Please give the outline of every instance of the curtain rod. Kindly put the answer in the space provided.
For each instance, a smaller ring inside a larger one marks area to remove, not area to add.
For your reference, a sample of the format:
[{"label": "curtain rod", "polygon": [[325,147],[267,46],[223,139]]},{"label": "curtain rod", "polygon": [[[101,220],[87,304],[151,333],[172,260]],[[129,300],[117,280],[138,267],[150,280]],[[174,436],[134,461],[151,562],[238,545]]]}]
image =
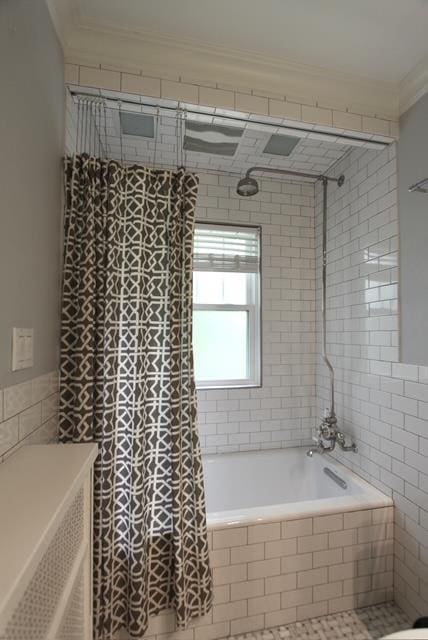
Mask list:
[{"label": "curtain rod", "polygon": [[[208,113],[201,112],[192,108],[187,107],[180,110],[190,115],[205,115],[210,116],[231,122],[238,122],[244,124],[249,123],[266,127],[281,128],[298,132],[316,133],[329,138],[340,138],[346,140],[357,142],[368,143],[380,148],[385,148],[390,143],[373,140],[360,136],[354,136],[347,134],[336,134],[320,130],[290,125],[286,125],[267,123],[260,120],[239,118],[239,116],[230,116],[222,114]],[[97,95],[74,90],[68,86],[70,93],[73,97],[80,98],[98,100],[102,99],[105,103],[114,102],[121,106],[128,104],[133,106],[137,105],[142,107],[157,108],[168,111],[175,114],[181,108],[171,106],[134,100],[128,98],[124,99],[117,97]]]}]

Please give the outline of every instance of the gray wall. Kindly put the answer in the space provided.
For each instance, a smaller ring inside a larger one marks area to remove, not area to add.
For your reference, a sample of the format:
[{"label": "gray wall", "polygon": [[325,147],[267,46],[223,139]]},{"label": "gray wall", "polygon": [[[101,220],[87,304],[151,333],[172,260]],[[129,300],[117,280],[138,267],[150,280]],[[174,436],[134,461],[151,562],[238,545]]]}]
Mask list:
[{"label": "gray wall", "polygon": [[[56,368],[58,364],[59,314],[59,255],[62,181],[61,174],[61,159],[63,152],[64,120],[64,85],[62,52],[44,0],[0,0],[0,69],[1,89],[0,112],[0,387],[22,381]],[[11,370],[11,338],[13,326],[34,328],[34,367],[14,374]]]},{"label": "gray wall", "polygon": [[428,365],[428,194],[408,193],[409,185],[428,176],[428,94],[426,94],[401,117],[400,124],[400,136],[398,146],[398,165],[400,244],[400,287],[401,309],[401,361],[405,363]]}]

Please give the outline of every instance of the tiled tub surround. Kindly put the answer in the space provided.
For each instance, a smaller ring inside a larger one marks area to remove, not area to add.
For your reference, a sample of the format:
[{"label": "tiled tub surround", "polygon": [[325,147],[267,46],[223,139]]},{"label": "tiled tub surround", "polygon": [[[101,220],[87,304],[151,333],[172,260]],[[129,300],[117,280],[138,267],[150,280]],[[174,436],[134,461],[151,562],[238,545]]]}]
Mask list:
[{"label": "tiled tub surround", "polygon": [[165,640],[209,640],[289,624],[296,621],[366,606],[392,599],[393,568],[393,506],[304,518],[290,518],[258,524],[210,529],[209,533],[214,581],[214,605],[212,611],[202,619],[196,620],[187,631],[176,632],[174,614],[166,613],[151,620],[147,636]]},{"label": "tiled tub surround", "polygon": [[[345,173],[346,180],[341,190],[329,185],[327,308],[327,345],[336,373],[336,408],[340,428],[353,436],[358,445],[358,454],[346,454],[338,450],[335,455],[351,469],[393,498],[395,506],[395,537],[394,598],[412,619],[428,612],[428,368],[398,363],[399,319],[397,294],[398,230],[395,145],[381,152],[354,150],[336,165],[335,174]],[[320,360],[317,372],[317,388],[320,413],[328,404],[328,382],[325,369]],[[317,275],[321,267],[321,192],[316,188],[316,203]]]},{"label": "tiled tub surround", "polygon": [[315,418],[315,262],[313,229],[314,225],[314,190],[312,184],[261,180],[259,193],[251,198],[239,197],[236,193],[237,177],[199,172],[200,182],[197,203],[197,219],[219,222],[260,225],[262,232],[262,369],[263,383],[262,388],[205,390],[198,391],[198,415],[203,452],[208,454],[303,445],[309,442]]},{"label": "tiled tub surround", "polygon": [[17,450],[21,446],[27,444],[41,444],[55,441],[57,437],[58,417],[58,373],[54,371],[37,377],[31,380],[5,388],[0,391],[0,462]]}]

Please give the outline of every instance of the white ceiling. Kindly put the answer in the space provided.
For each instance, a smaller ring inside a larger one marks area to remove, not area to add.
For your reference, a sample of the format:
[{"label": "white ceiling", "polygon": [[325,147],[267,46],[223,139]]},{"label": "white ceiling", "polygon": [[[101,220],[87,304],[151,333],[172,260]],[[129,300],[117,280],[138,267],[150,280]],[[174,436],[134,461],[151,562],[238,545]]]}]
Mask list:
[{"label": "white ceiling", "polygon": [[390,82],[398,82],[423,59],[428,56],[428,0],[66,0],[76,10],[79,23],[98,27],[107,26],[134,31],[152,32],[233,49],[251,51],[304,64]]},{"label": "white ceiling", "polygon": [[[232,157],[189,151],[183,152],[180,132],[177,128],[177,119],[173,101],[163,101],[165,108],[151,107],[144,103],[126,104],[127,95],[116,92],[92,92],[106,99],[106,128],[102,117],[101,128],[101,143],[107,146],[109,158],[127,162],[171,168],[183,164],[190,169],[243,175],[251,167],[255,165],[301,171],[317,175],[326,173],[352,147],[337,136],[302,130],[298,131],[270,124],[248,120],[236,121],[234,125],[243,131],[236,153]],[[115,99],[121,99],[121,109],[136,114],[146,114],[155,116],[155,139],[125,135],[121,135],[118,106]],[[272,133],[296,136],[301,139],[288,157],[284,157],[263,153],[264,149]],[[78,114],[75,100],[67,93],[67,129],[66,152],[71,155],[75,150],[78,129],[82,138],[82,130],[77,123]],[[200,123],[231,126],[233,121],[227,121],[219,115],[193,112],[187,114],[187,118]],[[352,144],[369,148],[371,143],[354,140]]]}]

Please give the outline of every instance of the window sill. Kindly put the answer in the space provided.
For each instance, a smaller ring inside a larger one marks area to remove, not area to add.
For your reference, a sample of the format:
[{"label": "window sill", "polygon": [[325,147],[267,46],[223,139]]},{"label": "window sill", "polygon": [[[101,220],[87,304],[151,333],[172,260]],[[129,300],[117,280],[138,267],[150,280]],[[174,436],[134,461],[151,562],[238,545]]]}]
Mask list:
[{"label": "window sill", "polygon": [[205,385],[201,386],[196,383],[196,391],[215,390],[220,390],[225,389],[223,390],[236,389],[247,389],[262,388],[262,383],[252,383],[246,384],[228,385],[224,384],[216,385]]}]

